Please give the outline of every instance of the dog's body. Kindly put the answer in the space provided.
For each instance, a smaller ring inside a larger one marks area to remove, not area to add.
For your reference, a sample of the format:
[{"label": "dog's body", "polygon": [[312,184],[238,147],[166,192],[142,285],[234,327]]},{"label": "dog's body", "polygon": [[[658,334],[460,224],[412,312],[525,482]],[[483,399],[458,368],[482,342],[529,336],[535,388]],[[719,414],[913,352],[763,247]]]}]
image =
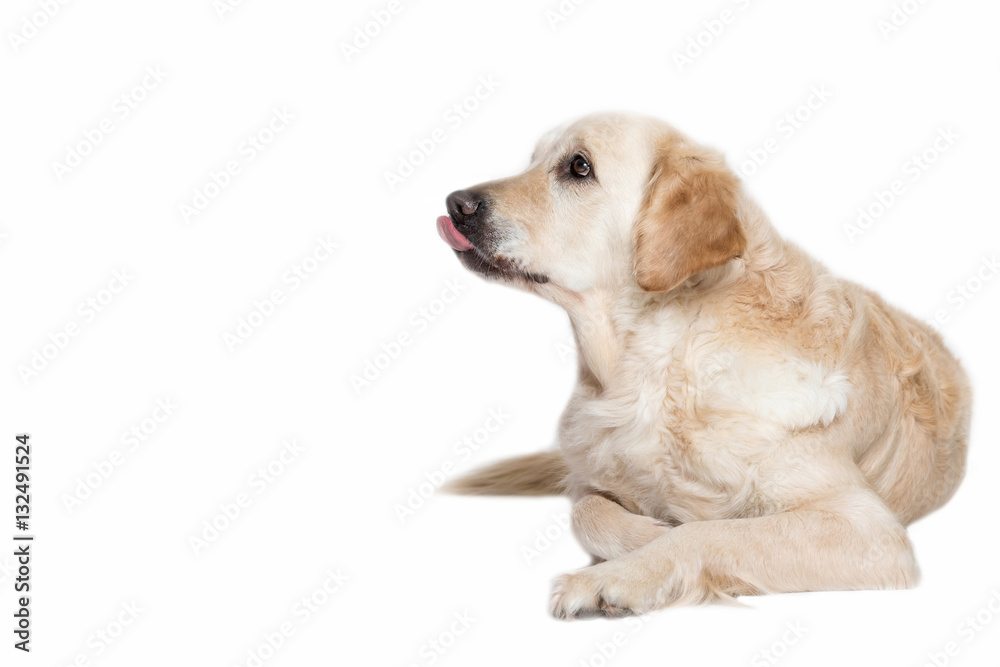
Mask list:
[{"label": "dog's body", "polygon": [[539,294],[568,310],[579,351],[579,382],[560,424],[557,450],[498,464],[452,484],[453,491],[472,493],[566,493],[573,501],[573,528],[582,544],[600,563],[557,580],[551,606],[556,617],[641,612],[676,603],[763,592],[906,587],[919,577],[904,526],[948,501],[963,475],[971,401],[967,378],[936,333],[859,286],[839,279],[779,236],[719,157],[657,120],[610,114],[586,118],[543,138],[526,173],[449,196],[450,218],[439,219],[439,231],[469,268]]}]

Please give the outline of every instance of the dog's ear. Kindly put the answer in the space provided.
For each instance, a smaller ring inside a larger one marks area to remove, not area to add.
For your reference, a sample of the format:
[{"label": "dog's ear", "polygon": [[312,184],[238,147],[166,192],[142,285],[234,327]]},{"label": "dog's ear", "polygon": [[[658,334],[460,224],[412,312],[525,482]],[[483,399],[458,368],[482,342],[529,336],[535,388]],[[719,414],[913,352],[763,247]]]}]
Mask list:
[{"label": "dog's ear", "polygon": [[737,179],[717,154],[703,150],[660,150],[656,161],[645,201],[635,225],[635,275],[640,288],[652,292],[669,291],[695,273],[724,264],[744,250],[746,240],[737,219],[736,204],[739,185]]}]

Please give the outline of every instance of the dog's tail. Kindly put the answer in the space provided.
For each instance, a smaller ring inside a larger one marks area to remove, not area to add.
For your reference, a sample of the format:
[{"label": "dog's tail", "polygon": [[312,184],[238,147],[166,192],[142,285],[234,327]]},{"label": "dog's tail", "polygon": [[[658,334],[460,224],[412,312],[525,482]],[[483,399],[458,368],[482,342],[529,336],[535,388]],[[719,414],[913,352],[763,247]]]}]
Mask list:
[{"label": "dog's tail", "polygon": [[474,495],[527,495],[531,496],[560,495],[565,492],[568,468],[560,451],[546,451],[508,459],[480,468],[447,483],[442,487],[442,491],[455,494]]}]

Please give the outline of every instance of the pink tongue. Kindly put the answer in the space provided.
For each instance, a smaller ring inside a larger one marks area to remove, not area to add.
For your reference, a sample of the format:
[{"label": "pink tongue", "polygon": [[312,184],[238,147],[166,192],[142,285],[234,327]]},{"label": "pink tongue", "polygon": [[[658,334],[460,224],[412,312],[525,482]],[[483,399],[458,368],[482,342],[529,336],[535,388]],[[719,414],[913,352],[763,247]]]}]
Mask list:
[{"label": "pink tongue", "polygon": [[466,251],[471,250],[473,246],[464,235],[461,234],[455,227],[451,219],[447,216],[440,216],[437,220],[437,228],[440,236],[452,249],[459,251]]}]

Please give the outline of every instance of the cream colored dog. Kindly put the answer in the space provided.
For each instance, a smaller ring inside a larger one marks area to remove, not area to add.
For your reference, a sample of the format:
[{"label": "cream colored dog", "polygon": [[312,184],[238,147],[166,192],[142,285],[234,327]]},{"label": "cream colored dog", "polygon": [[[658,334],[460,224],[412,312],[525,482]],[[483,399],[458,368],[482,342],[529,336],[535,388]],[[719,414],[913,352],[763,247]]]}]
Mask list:
[{"label": "cream colored dog", "polygon": [[569,495],[574,533],[598,563],[555,580],[550,611],[561,619],[593,614],[620,615],[738,595],[819,590],[912,587],[919,572],[904,526],[942,505],[952,496],[963,475],[972,397],[966,375],[935,332],[864,288],[839,278],[780,237],[719,156],[656,119],[607,113],[585,118],[543,136],[525,173],[453,193],[437,228],[467,268],[542,296],[568,311],[579,351],[579,381],[560,422],[557,450],[498,463],[451,484],[453,493]]}]

